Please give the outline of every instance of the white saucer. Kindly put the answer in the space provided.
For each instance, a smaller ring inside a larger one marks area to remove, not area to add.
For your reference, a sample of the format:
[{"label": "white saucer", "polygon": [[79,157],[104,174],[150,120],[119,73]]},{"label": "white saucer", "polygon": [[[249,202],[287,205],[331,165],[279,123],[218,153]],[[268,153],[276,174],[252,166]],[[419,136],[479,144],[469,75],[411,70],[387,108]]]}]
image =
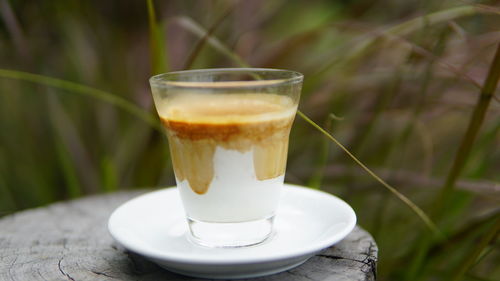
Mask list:
[{"label": "white saucer", "polygon": [[149,259],[170,271],[190,276],[209,278],[245,278],[263,276],[287,270],[299,265],[318,252],[340,241],[350,233],[356,224],[356,215],[350,206],[340,199],[327,193],[306,188],[285,184],[275,221],[275,236],[258,246],[238,248],[209,248],[193,244],[186,237],[187,225],[177,188],[169,188],[139,196],[125,203],[114,211],[109,219],[108,228],[113,238],[124,247]]}]

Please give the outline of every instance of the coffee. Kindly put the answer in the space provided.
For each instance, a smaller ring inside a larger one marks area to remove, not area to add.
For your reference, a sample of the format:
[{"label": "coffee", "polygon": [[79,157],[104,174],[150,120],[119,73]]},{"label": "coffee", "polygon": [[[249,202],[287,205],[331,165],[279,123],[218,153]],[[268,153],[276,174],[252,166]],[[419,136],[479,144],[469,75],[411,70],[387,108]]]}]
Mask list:
[{"label": "coffee", "polygon": [[203,69],[163,73],[150,78],[150,82],[155,106],[166,130],[179,194],[185,211],[189,232],[186,237],[195,244],[211,247],[241,247],[259,244],[272,236],[275,214],[278,207],[285,174],[289,133],[293,122],[299,100],[303,77],[300,73],[286,70],[253,68],[226,68],[222,69]]},{"label": "coffee", "polygon": [[188,215],[195,219],[213,221],[237,221],[258,219],[271,214],[274,210],[282,183],[286,165],[289,132],[295,115],[296,107],[290,97],[273,94],[250,94],[185,94],[171,97],[157,108],[163,124],[167,130],[174,170],[178,184]]}]

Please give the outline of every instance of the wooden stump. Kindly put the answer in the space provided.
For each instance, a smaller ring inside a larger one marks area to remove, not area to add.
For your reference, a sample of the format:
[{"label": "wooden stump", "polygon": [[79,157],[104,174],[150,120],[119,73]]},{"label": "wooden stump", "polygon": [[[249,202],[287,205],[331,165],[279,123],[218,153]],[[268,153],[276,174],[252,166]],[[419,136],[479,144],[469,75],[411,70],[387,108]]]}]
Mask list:
[{"label": "wooden stump", "polygon": [[[53,204],[49,206],[21,212],[0,219],[0,280],[163,280],[198,280],[169,272],[135,254],[126,251],[115,244],[107,230],[107,220],[112,211],[122,203],[142,193],[135,191],[88,197],[83,199]],[[356,227],[343,241],[313,257],[299,267],[282,273],[254,279],[257,280],[350,280],[375,280],[376,276],[377,247],[372,237],[360,227]]]}]

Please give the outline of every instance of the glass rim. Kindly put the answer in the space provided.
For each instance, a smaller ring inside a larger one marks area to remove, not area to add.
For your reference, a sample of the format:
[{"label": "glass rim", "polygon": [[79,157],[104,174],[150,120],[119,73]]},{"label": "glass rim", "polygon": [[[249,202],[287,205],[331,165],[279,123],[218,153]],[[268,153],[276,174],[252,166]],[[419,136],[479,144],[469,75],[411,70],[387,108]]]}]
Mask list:
[{"label": "glass rim", "polygon": [[[302,82],[304,77],[302,73],[296,71],[280,69],[266,68],[207,68],[205,69],[201,69],[185,70],[163,73],[152,76],[149,80],[151,86],[167,88],[187,88],[191,89],[195,88],[200,89],[232,89],[270,87],[280,86],[286,84],[293,84]],[[274,78],[258,80],[251,80],[215,81],[180,81],[168,80],[168,77],[170,77],[181,74],[194,74],[211,73],[216,74],[247,73],[263,72],[270,73],[274,73],[289,74],[289,77],[278,79]]]}]

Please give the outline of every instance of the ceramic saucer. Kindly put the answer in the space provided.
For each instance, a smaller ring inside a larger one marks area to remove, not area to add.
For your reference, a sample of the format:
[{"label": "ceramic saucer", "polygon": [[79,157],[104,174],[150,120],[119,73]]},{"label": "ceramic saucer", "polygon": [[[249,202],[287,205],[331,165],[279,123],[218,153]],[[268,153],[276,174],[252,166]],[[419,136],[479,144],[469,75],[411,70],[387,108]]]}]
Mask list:
[{"label": "ceramic saucer", "polygon": [[275,221],[275,232],[272,238],[257,246],[237,248],[211,248],[195,245],[187,239],[187,223],[184,217],[184,211],[176,188],[169,188],[142,195],[125,203],[115,210],[109,219],[108,228],[113,238],[124,247],[149,259],[170,271],[189,276],[224,279],[257,277],[285,271],[301,264],[320,251],[340,241],[350,233],[356,224],[356,215],[350,206],[340,199],[327,193],[302,187],[285,184]]}]

